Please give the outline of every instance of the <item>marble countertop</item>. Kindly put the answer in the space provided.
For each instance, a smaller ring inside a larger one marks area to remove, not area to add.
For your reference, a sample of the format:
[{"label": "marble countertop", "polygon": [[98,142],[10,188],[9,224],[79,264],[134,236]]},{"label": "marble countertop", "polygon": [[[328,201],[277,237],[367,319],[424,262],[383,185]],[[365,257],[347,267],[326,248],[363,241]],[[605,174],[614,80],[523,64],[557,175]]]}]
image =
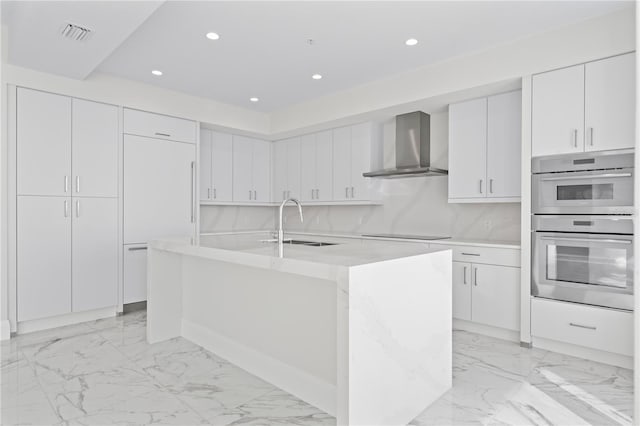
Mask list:
[{"label": "marble countertop", "polygon": [[431,248],[426,244],[407,244],[402,242],[384,241],[363,238],[357,239],[332,236],[313,236],[306,234],[287,233],[285,238],[335,243],[335,245],[315,247],[300,245],[284,244],[284,258],[279,257],[277,243],[265,241],[272,240],[272,233],[267,231],[255,232],[208,234],[201,235],[199,244],[193,244],[183,239],[171,239],[155,240],[150,243],[150,248],[258,267],[281,270],[290,268],[292,272],[316,265],[347,268],[362,265],[421,255],[446,250],[445,248]]}]

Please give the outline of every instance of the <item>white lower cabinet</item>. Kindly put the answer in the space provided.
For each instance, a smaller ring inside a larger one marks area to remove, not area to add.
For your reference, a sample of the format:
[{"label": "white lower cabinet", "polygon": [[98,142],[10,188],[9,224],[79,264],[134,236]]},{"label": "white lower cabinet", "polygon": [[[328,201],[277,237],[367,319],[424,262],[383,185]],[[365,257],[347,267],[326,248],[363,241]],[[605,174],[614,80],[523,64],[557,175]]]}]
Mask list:
[{"label": "white lower cabinet", "polygon": [[118,224],[117,220],[118,208],[117,198],[74,198],[72,202],[72,307],[72,311],[76,312],[113,306],[117,305],[118,261]]},{"label": "white lower cabinet", "polygon": [[146,272],[147,250],[146,244],[132,244],[124,246],[124,283],[123,304],[145,301],[147,297],[146,284]]},{"label": "white lower cabinet", "polygon": [[508,330],[520,330],[520,274],[519,259],[520,251],[516,249],[439,244],[435,243],[432,247],[444,247],[452,249],[453,257],[452,285],[453,313],[454,318]]},{"label": "white lower cabinet", "polygon": [[531,333],[534,339],[541,338],[629,356],[633,356],[633,313],[619,310],[572,303],[537,298],[533,298],[531,302]]},{"label": "white lower cabinet", "polygon": [[17,202],[17,321],[24,321],[54,316],[71,312],[71,197],[62,197],[19,196]]},{"label": "white lower cabinet", "polygon": [[20,196],[17,203],[18,212],[17,229],[17,321],[25,321],[117,305],[118,266],[117,223],[117,198],[87,198]]}]

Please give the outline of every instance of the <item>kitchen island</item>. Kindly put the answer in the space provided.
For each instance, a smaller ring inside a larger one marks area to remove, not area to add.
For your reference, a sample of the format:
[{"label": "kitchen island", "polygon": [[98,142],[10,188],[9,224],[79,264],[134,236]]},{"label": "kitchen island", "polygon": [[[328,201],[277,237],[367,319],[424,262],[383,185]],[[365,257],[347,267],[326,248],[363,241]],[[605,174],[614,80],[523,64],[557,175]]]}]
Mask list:
[{"label": "kitchen island", "polygon": [[198,244],[174,240],[155,241],[150,244],[148,262],[148,322],[147,339],[151,343],[182,336],[336,417],[339,425],[406,424],[451,387],[452,375],[451,250],[429,248],[425,245],[354,239],[300,237],[301,242],[284,244],[284,256],[279,258],[278,247],[269,232],[202,236]]}]

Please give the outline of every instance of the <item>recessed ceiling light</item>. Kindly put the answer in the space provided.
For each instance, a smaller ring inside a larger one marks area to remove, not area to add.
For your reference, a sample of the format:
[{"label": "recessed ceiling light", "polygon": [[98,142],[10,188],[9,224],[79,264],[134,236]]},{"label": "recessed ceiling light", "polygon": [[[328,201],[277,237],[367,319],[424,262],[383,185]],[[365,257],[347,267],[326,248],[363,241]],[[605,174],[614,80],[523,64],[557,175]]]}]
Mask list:
[{"label": "recessed ceiling light", "polygon": [[216,33],[214,32],[210,32],[206,34],[206,37],[211,40],[217,40],[221,37]]},{"label": "recessed ceiling light", "polygon": [[163,75],[163,72],[159,70],[153,70],[150,72],[154,75],[159,76]]},{"label": "recessed ceiling light", "polygon": [[255,97],[251,97],[249,100],[252,102],[258,102],[259,100],[259,98]]},{"label": "recessed ceiling light", "polygon": [[312,79],[318,80],[322,79],[322,75],[318,74],[313,74],[312,77]]},{"label": "recessed ceiling light", "polygon": [[418,44],[418,40],[414,38],[411,38],[407,40],[406,39],[405,44],[408,46],[413,46]]}]

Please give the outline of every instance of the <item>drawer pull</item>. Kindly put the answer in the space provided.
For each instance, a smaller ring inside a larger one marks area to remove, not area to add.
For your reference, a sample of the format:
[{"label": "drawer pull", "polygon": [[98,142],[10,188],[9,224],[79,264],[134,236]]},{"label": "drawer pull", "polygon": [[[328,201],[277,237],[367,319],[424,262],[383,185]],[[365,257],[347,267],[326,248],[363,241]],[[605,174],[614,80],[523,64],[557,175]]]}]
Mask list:
[{"label": "drawer pull", "polygon": [[480,254],[474,253],[467,253],[463,252],[460,254],[468,256],[480,256]]},{"label": "drawer pull", "polygon": [[155,135],[160,136],[169,137],[172,135],[165,133],[155,132]]},{"label": "drawer pull", "polygon": [[592,326],[590,326],[578,324],[570,322],[569,325],[575,327],[592,330],[596,330],[597,328],[598,327]]},{"label": "drawer pull", "polygon": [[145,246],[142,246],[138,247],[131,247],[127,249],[130,251],[136,251],[147,250],[147,247]]}]

